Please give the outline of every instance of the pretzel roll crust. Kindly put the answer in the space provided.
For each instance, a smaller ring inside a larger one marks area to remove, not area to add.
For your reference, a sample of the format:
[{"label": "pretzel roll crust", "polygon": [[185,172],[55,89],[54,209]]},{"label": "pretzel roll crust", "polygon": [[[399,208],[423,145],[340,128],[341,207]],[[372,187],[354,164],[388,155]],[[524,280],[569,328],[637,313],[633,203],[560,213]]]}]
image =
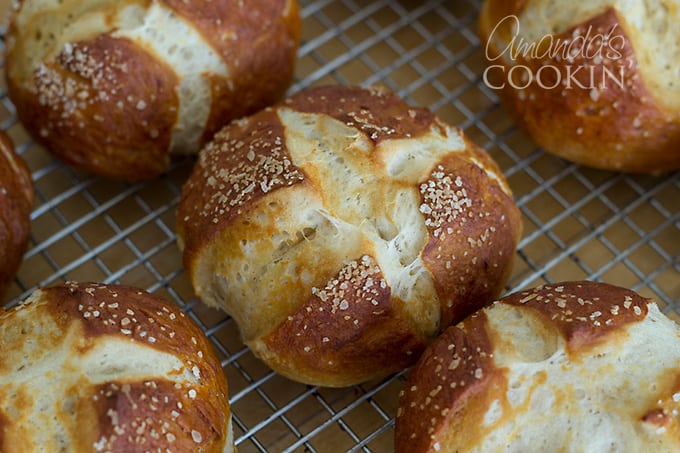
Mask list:
[{"label": "pretzel roll crust", "polygon": [[604,0],[559,4],[552,0],[527,0],[519,2],[486,0],[480,15],[479,29],[490,65],[485,76],[496,89],[504,105],[534,140],[547,151],[571,161],[598,168],[617,171],[655,173],[671,171],[680,168],[680,85],[677,81],[680,73],[680,30],[676,25],[680,19],[680,3],[676,0],[657,0],[649,4]]},{"label": "pretzel roll crust", "polygon": [[30,234],[30,215],[33,203],[34,191],[30,172],[24,161],[16,154],[13,144],[10,139],[4,132],[0,132],[0,300],[2,300],[19,267],[27,247]]},{"label": "pretzel roll crust", "polygon": [[197,294],[206,303],[223,309],[236,319],[245,343],[274,370],[297,381],[332,386],[344,386],[383,376],[410,365],[444,325],[456,321],[492,300],[503,289],[521,230],[519,213],[497,165],[481,150],[464,139],[461,132],[441,122],[428,110],[410,107],[393,93],[371,88],[326,86],[307,89],[274,107],[226,126],[204,149],[183,191],[178,211],[178,235],[188,273]]},{"label": "pretzel roll crust", "polygon": [[396,452],[473,452],[585,450],[637,451],[676,451],[680,445],[678,414],[680,407],[680,327],[660,312],[656,304],[632,291],[607,284],[584,281],[557,283],[511,294],[447,330],[424,352],[408,378],[401,395],[396,423]]},{"label": "pretzel roll crust", "polygon": [[3,352],[0,358],[0,449],[4,452],[68,451],[73,452],[109,451],[116,452],[141,451],[184,451],[233,452],[233,438],[226,379],[207,339],[196,325],[182,312],[155,296],[132,287],[91,283],[68,283],[36,291],[25,303],[0,316],[0,347]]},{"label": "pretzel roll crust", "polygon": [[254,112],[279,100],[292,80],[301,27],[296,0],[252,1],[221,0],[217,1],[131,0],[122,1],[22,0],[13,12],[7,38],[7,58],[6,69],[9,96],[17,108],[17,115],[34,138],[63,160],[81,169],[108,177],[130,180],[149,179],[167,170],[171,154],[194,154],[225,122]]}]

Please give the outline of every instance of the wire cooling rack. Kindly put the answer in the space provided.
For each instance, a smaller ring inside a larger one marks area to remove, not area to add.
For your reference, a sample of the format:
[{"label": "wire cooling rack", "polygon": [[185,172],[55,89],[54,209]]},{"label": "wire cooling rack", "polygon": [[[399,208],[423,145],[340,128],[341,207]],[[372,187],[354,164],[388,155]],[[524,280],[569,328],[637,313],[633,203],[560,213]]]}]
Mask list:
[{"label": "wire cooling rack", "polygon": [[[662,177],[624,175],[588,169],[545,154],[515,127],[481,79],[484,64],[476,29],[480,1],[452,0],[424,1],[302,0],[303,35],[293,92],[317,83],[380,84],[392,89],[415,105],[428,106],[443,119],[464,129],[475,142],[487,149],[503,169],[523,214],[524,230],[508,291],[560,280],[593,279],[628,287],[657,300],[670,316],[680,320],[680,172]],[[341,452],[346,451],[393,452],[393,419],[404,374],[346,389],[326,389],[297,384],[275,374],[259,362],[240,342],[235,324],[223,314],[198,303],[183,272],[174,230],[176,209],[182,185],[191,170],[192,159],[175,162],[166,176],[144,184],[128,184],[93,178],[62,165],[32,141],[17,121],[3,81],[0,87],[0,127],[8,132],[31,169],[36,189],[36,203],[32,215],[32,240],[25,261],[10,291],[8,307],[27,297],[35,288],[67,280],[90,280],[139,286],[159,294],[183,307],[211,338],[229,380],[236,441],[240,452]]]}]

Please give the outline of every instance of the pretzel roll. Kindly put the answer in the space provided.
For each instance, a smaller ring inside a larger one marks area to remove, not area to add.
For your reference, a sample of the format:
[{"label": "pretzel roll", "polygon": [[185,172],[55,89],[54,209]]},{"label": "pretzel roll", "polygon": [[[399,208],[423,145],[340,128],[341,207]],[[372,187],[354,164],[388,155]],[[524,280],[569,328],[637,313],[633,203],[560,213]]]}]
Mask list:
[{"label": "pretzel roll", "polygon": [[245,2],[238,0],[23,0],[16,3],[8,32],[6,69],[9,96],[16,106],[18,116],[33,137],[60,158],[81,169],[108,177],[132,180],[153,178],[167,169],[171,154],[195,153],[226,122],[258,110],[279,100],[292,80],[300,29],[296,0],[256,0]]},{"label": "pretzel roll", "polygon": [[650,2],[617,2],[609,0],[591,0],[579,2],[561,2],[554,0],[524,0],[520,1],[486,0],[480,14],[480,32],[490,66],[483,75],[489,85],[497,89],[502,101],[518,123],[545,150],[572,161],[597,168],[617,171],[655,173],[680,169],[680,18],[680,0],[654,0]]},{"label": "pretzel roll", "polygon": [[453,452],[520,452],[589,451],[670,452],[680,450],[680,327],[660,312],[655,302],[626,289],[606,284],[582,281],[552,284],[509,295],[445,331],[424,353],[408,378],[401,396],[396,421],[396,453]]},{"label": "pretzel roll", "polygon": [[27,247],[30,233],[30,217],[33,201],[34,191],[30,172],[24,161],[15,153],[13,144],[10,139],[5,133],[0,131],[0,301],[2,300],[20,264]]},{"label": "pretzel roll", "polygon": [[509,272],[520,233],[520,215],[500,170],[487,154],[464,138],[460,131],[441,122],[430,111],[409,106],[393,93],[369,88],[326,86],[305,90],[277,106],[226,126],[202,151],[194,171],[184,187],[178,213],[178,235],[186,269],[198,296],[207,304],[224,309],[236,320],[246,344],[274,370],[297,381],[328,386],[344,386],[383,376],[412,364],[426,345],[443,328],[490,302],[501,290]]},{"label": "pretzel roll", "polygon": [[234,452],[226,378],[208,340],[197,326],[181,311],[153,295],[132,287],[89,283],[69,283],[37,291],[23,304],[0,316],[0,452],[106,452],[161,451]]}]

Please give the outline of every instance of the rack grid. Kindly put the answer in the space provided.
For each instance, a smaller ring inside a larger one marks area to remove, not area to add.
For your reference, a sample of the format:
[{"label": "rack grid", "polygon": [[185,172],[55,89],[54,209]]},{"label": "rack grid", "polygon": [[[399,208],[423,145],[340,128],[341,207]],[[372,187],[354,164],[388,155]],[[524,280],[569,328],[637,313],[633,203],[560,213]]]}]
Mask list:
[{"label": "rack grid", "polygon": [[[594,279],[628,287],[658,301],[668,315],[680,321],[680,172],[659,176],[617,174],[585,168],[545,153],[517,128],[498,104],[497,95],[483,83],[484,58],[476,31],[480,0],[377,0],[300,0],[304,31],[292,93],[314,84],[379,84],[393,90],[414,105],[430,107],[442,119],[463,129],[472,140],[487,150],[503,169],[523,215],[524,229],[507,292],[559,280]],[[242,345],[234,322],[218,310],[209,309],[196,300],[182,268],[174,230],[175,213],[182,186],[191,169],[193,158],[174,161],[170,171],[158,180],[135,184],[104,180],[80,173],[60,163],[31,140],[17,120],[3,80],[0,84],[0,127],[8,132],[31,169],[36,191],[30,248],[9,293],[6,309],[26,298],[34,289],[67,280],[130,284],[148,289],[181,306],[212,340],[229,381],[236,442],[240,452],[393,452],[393,423],[405,371],[385,379],[345,389],[328,389],[294,383],[269,370]]]}]

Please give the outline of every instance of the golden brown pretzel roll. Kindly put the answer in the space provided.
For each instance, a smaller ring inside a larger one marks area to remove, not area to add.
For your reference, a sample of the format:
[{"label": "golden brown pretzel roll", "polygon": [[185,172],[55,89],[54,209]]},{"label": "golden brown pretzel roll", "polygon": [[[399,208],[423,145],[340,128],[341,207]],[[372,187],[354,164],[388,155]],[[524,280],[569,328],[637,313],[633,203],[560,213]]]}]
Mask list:
[{"label": "golden brown pretzel roll", "polygon": [[6,71],[10,98],[16,106],[19,118],[36,139],[63,160],[79,168],[109,177],[133,180],[154,177],[166,170],[172,153],[195,153],[224,122],[256,111],[281,99],[292,79],[300,27],[296,0],[258,0],[245,2],[236,0],[105,0],[21,0],[15,9],[7,37]]},{"label": "golden brown pretzel roll", "polygon": [[676,0],[655,0],[651,2],[617,2],[609,0],[592,0],[580,2],[558,2],[554,0],[485,0],[480,16],[480,31],[489,64],[485,77],[490,86],[496,87],[504,105],[533,139],[547,151],[572,161],[597,168],[629,172],[664,172],[680,168],[680,28],[680,2]]},{"label": "golden brown pretzel roll", "polygon": [[233,452],[233,441],[226,378],[208,340],[197,326],[181,311],[153,295],[132,287],[91,283],[68,283],[36,291],[23,305],[0,315],[0,452],[89,452],[174,451]]},{"label": "golden brown pretzel roll", "polygon": [[198,297],[209,305],[222,308],[236,319],[245,343],[273,369],[295,380],[327,386],[343,386],[381,377],[411,364],[442,327],[459,320],[492,300],[500,292],[508,275],[520,233],[520,215],[500,170],[487,154],[464,138],[460,131],[441,122],[430,111],[409,106],[394,94],[376,89],[334,86],[307,89],[279,105],[226,126],[200,154],[198,162],[184,188],[178,211],[178,234],[186,268]]},{"label": "golden brown pretzel roll", "polygon": [[7,135],[0,131],[0,301],[1,301],[20,264],[28,243],[30,228],[30,215],[32,207],[34,192],[30,171],[23,160],[15,153],[13,144]]},{"label": "golden brown pretzel roll", "polygon": [[607,284],[582,281],[551,284],[512,294],[446,330],[423,354],[409,376],[401,395],[396,423],[396,453],[459,452],[649,451],[660,452],[678,451],[680,444],[679,426],[680,392],[680,327],[660,312],[655,303],[629,290]]}]

